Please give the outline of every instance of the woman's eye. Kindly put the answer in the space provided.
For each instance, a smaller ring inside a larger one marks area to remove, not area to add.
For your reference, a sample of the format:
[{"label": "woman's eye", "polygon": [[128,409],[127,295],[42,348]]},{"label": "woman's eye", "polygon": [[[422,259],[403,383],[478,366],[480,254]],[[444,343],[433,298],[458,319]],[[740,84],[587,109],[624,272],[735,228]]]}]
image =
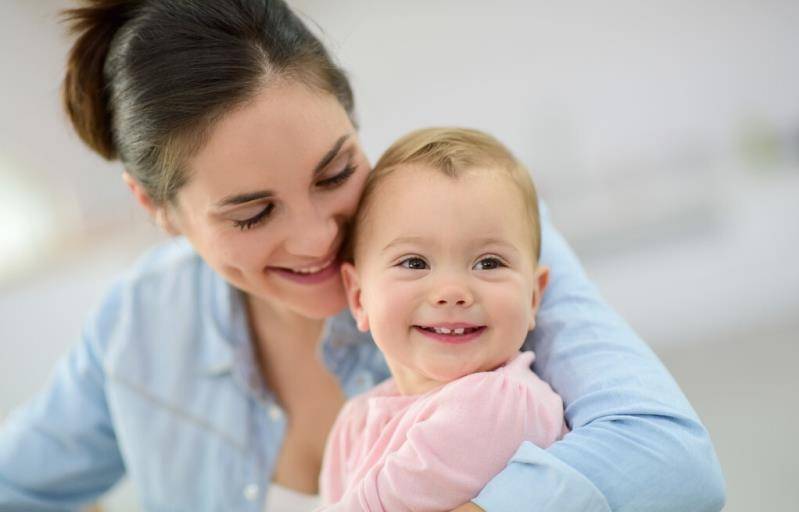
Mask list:
[{"label": "woman's eye", "polygon": [[481,259],[475,264],[474,268],[478,270],[491,270],[506,266],[502,261],[495,257],[486,257]]},{"label": "woman's eye", "polygon": [[252,217],[244,220],[234,220],[234,226],[238,228],[242,231],[249,229],[255,226],[267,218],[271,213],[274,207],[274,203],[269,203],[258,213]]},{"label": "woman's eye", "polygon": [[326,179],[317,182],[317,185],[323,188],[334,188],[344,183],[354,172],[356,168],[353,164],[348,164],[341,172],[336,175]]},{"label": "woman's eye", "polygon": [[398,264],[405,268],[413,270],[423,270],[427,268],[427,264],[423,259],[416,257],[411,257],[403,260]]}]

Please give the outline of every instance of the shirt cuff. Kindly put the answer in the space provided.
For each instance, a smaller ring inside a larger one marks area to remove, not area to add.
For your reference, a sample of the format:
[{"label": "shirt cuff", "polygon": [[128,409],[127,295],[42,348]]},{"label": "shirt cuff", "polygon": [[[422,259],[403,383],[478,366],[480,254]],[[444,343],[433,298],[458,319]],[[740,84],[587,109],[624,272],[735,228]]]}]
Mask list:
[{"label": "shirt cuff", "polygon": [[529,442],[524,442],[517,451],[505,469],[490,481],[477,497],[472,501],[487,512],[522,511],[549,512],[610,512],[610,508],[604,496],[585,476],[547,452]]}]

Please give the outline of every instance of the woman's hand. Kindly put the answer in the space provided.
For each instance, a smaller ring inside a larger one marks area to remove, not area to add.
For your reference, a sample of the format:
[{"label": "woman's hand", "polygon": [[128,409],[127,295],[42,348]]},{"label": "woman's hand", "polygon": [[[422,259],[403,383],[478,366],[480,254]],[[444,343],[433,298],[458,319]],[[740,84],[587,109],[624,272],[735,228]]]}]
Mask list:
[{"label": "woman's hand", "polygon": [[471,502],[469,502],[456,508],[451,512],[484,512],[484,509]]}]

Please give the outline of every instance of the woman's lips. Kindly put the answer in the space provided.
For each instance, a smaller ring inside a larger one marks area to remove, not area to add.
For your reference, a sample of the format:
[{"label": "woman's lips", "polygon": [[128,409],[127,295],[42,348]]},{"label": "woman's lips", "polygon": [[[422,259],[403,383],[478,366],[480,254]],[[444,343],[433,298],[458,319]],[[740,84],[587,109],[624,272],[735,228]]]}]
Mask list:
[{"label": "woman's lips", "polygon": [[448,344],[461,344],[470,342],[481,336],[486,329],[486,326],[468,327],[464,327],[464,334],[456,334],[453,332],[454,328],[450,328],[451,332],[448,334],[436,332],[430,328],[414,325],[413,327],[415,330],[423,335],[436,341]]},{"label": "woman's lips", "polygon": [[268,267],[268,271],[293,282],[301,284],[316,284],[327,280],[339,274],[341,263],[336,258],[327,265],[314,273],[302,273],[279,267]]}]

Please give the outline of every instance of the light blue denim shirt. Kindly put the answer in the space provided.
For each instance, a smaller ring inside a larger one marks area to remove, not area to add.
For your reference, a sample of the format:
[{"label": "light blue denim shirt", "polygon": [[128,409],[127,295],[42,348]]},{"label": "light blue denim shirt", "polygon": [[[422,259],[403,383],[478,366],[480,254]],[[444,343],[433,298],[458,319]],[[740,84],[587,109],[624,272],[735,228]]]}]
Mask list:
[{"label": "light blue denim shirt", "polygon": [[[287,424],[284,413],[260,378],[252,352],[241,294],[212,271],[184,240],[176,239],[150,252],[114,286],[90,318],[76,347],[62,360],[46,390],[7,419],[0,430],[0,511],[39,511],[72,510],[102,494],[125,474],[132,480],[144,511],[261,511]],[[633,331],[607,306],[585,276],[570,248],[544,217],[542,261],[551,267],[550,282],[532,335],[524,342],[538,354],[534,370],[563,397],[570,433],[546,450],[524,442],[506,467],[473,501],[488,511],[720,511],[725,500],[724,482],[708,433],[665,368]],[[343,313],[328,322],[320,349],[325,363],[338,378],[348,397],[364,391],[389,375],[385,362],[369,336],[357,331],[349,314]]]}]

